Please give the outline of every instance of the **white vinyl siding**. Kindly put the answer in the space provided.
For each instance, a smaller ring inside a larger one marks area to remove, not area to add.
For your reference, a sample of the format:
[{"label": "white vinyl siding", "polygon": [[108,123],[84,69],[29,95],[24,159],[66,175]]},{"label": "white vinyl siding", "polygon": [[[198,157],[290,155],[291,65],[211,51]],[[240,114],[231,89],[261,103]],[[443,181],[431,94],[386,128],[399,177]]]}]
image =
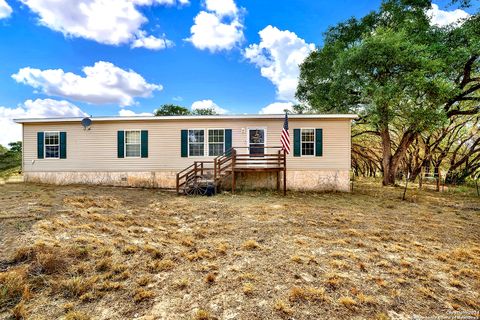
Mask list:
[{"label": "white vinyl siding", "polygon": [[[206,129],[225,128],[232,129],[232,147],[248,147],[248,128],[266,128],[265,138],[267,146],[280,146],[280,141],[283,119],[219,119],[191,120],[187,119],[166,121],[142,120],[93,122],[91,130],[84,130],[80,123],[70,122],[30,123],[24,124],[24,168],[26,172],[123,172],[127,171],[150,172],[160,171],[177,172],[192,164],[196,160],[212,160],[206,152],[203,156],[193,158],[181,157],[181,128],[202,128]],[[351,128],[349,119],[298,119],[290,118],[289,122],[291,139],[293,135],[293,128],[323,128],[323,157],[294,157],[293,152],[287,156],[287,164],[288,170],[331,170],[336,169],[349,170],[351,165]],[[140,128],[148,130],[149,140],[149,157],[143,159],[140,166],[137,158],[117,159],[117,131],[137,130]],[[39,131],[66,131],[69,141],[68,158],[61,161],[45,161],[37,160],[37,135]]]}]

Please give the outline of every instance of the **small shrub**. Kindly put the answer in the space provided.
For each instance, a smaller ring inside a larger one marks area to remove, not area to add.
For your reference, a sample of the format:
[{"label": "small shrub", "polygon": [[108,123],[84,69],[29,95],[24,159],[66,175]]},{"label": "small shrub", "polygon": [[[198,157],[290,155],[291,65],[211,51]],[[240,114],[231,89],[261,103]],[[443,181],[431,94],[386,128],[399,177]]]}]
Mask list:
[{"label": "small shrub", "polygon": [[291,257],[291,260],[294,262],[299,263],[303,263],[303,261],[301,257],[297,255],[295,255]]},{"label": "small shrub", "polygon": [[293,310],[289,307],[287,303],[282,300],[276,300],[274,306],[274,310],[275,310],[286,315],[291,315],[293,312]]},{"label": "small shrub", "polygon": [[11,262],[14,263],[19,263],[33,259],[35,253],[32,247],[21,247],[17,249],[11,258]]},{"label": "small shrub", "polygon": [[63,306],[64,312],[67,313],[70,311],[72,311],[74,307],[74,304],[70,302],[66,303]]},{"label": "small shrub", "polygon": [[102,259],[102,260],[98,262],[95,266],[95,270],[98,272],[104,272],[109,271],[112,267],[112,261],[109,259]]},{"label": "small shrub", "polygon": [[226,243],[220,243],[216,248],[217,252],[220,254],[225,255],[228,249],[228,244]]},{"label": "small shrub", "polygon": [[155,296],[154,292],[150,290],[146,290],[142,288],[140,288],[135,290],[133,298],[134,302],[138,303],[143,301],[151,299]]},{"label": "small shrub", "polygon": [[254,290],[254,285],[251,283],[245,283],[243,286],[243,293],[246,295],[252,295]]},{"label": "small shrub", "polygon": [[174,282],[175,287],[179,289],[183,289],[187,288],[190,284],[190,280],[189,282],[188,278],[184,277]]},{"label": "small shrub", "polygon": [[136,246],[132,245],[128,245],[126,246],[122,249],[122,253],[126,255],[131,255],[137,252],[138,250],[138,248]]},{"label": "small shrub", "polygon": [[209,284],[213,284],[214,283],[216,279],[216,275],[214,273],[210,273],[206,275],[205,282]]},{"label": "small shrub", "polygon": [[90,289],[91,285],[95,282],[97,278],[90,279],[86,279],[81,277],[72,277],[72,278],[65,280],[60,283],[60,287],[63,291],[63,295],[68,298],[79,297],[84,294]]},{"label": "small shrub", "polygon": [[194,317],[195,320],[207,320],[211,319],[210,313],[208,311],[201,309],[200,309],[196,311]]},{"label": "small shrub", "polygon": [[357,296],[358,301],[362,304],[369,305],[374,305],[376,302],[374,297],[369,295],[365,295],[362,293],[357,294]]},{"label": "small shrub", "polygon": [[27,319],[27,312],[24,305],[24,304],[23,300],[22,302],[18,303],[15,307],[10,310],[12,311],[10,311],[13,318],[17,320]]},{"label": "small shrub", "polygon": [[172,260],[168,259],[163,259],[159,261],[155,261],[150,264],[149,267],[152,272],[156,272],[167,271],[172,270],[175,266],[174,262]]},{"label": "small shrub", "polygon": [[333,289],[338,289],[343,282],[343,278],[336,274],[331,274],[327,276],[327,280],[325,281],[325,285],[330,288]]},{"label": "small shrub", "polygon": [[67,268],[67,262],[62,254],[54,253],[38,253],[36,258],[37,266],[40,268],[36,270],[38,270],[42,273],[47,274],[54,274],[64,272]]},{"label": "small shrub", "polygon": [[357,302],[352,298],[347,296],[345,297],[340,297],[338,300],[338,302],[344,306],[349,309],[353,309],[357,304]]},{"label": "small shrub", "polygon": [[147,276],[143,276],[141,277],[137,280],[137,284],[140,286],[144,286],[148,285],[151,281],[151,277]]},{"label": "small shrub", "polygon": [[461,281],[460,281],[456,279],[451,279],[449,282],[450,285],[454,287],[461,288],[462,286],[462,285]]},{"label": "small shrub", "polygon": [[88,292],[84,294],[79,297],[80,301],[85,302],[90,302],[94,301],[96,297],[95,296],[93,293],[89,292]]},{"label": "small shrub", "polygon": [[117,282],[107,281],[105,281],[98,285],[97,287],[99,291],[114,291],[118,290],[122,288],[122,284]]},{"label": "small shrub", "polygon": [[260,246],[257,241],[253,240],[248,240],[243,243],[243,248],[247,250],[251,250],[258,249]]},{"label": "small shrub", "polygon": [[150,245],[146,245],[143,249],[146,253],[150,255],[153,259],[161,259],[164,257],[164,253],[160,250]]},{"label": "small shrub", "polygon": [[293,302],[308,301],[326,301],[327,298],[325,294],[325,290],[316,288],[309,287],[305,288],[295,287],[290,290],[289,295],[289,300]]},{"label": "small shrub", "polygon": [[189,254],[186,254],[185,257],[190,261],[196,261],[204,259],[209,259],[213,257],[213,256],[209,251],[208,249],[201,249]]},{"label": "small shrub", "polygon": [[26,281],[26,275],[24,270],[12,270],[0,274],[0,306],[10,307],[18,304],[22,298],[24,294],[29,292],[28,287]]},{"label": "small shrub", "polygon": [[66,314],[65,319],[66,320],[90,320],[90,317],[84,313],[79,311],[70,311]]}]

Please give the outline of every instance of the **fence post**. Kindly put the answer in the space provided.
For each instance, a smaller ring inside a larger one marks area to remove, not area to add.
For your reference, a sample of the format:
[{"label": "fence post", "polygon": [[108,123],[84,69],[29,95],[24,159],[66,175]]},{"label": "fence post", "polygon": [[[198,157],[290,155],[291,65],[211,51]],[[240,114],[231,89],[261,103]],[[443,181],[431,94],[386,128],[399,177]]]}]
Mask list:
[{"label": "fence post", "polygon": [[419,188],[421,191],[423,184],[423,166],[422,166],[420,171],[419,180]]},{"label": "fence post", "polygon": [[405,186],[402,198],[402,200],[405,200],[406,193],[408,185],[409,175],[409,173],[407,173],[406,176]]}]

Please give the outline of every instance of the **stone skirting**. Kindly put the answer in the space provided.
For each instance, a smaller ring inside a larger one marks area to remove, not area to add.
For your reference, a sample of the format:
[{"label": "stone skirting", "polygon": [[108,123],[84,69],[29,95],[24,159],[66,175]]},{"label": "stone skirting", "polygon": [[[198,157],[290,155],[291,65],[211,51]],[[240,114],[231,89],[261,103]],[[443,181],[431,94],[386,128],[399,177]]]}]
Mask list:
[{"label": "stone skirting", "polygon": [[[27,182],[35,182],[60,185],[73,184],[81,184],[138,187],[157,188],[175,188],[176,184],[176,172],[158,171],[156,172],[24,172],[24,180]],[[347,192],[350,191],[350,183],[349,170],[323,170],[287,171],[287,189],[292,190],[343,191]],[[262,189],[266,188],[273,189],[276,187],[276,173],[264,172],[256,173],[238,173],[237,180],[237,189]],[[230,187],[230,182],[228,178],[224,183],[223,187],[228,190]]]}]

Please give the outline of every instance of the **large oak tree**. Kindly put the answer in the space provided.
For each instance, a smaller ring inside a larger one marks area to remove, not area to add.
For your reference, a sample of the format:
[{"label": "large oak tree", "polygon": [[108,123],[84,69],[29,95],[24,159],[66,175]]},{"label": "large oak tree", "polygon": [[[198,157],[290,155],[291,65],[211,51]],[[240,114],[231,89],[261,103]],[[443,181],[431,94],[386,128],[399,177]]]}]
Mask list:
[{"label": "large oak tree", "polygon": [[[378,11],[371,13],[359,20],[353,18],[328,29],[325,34],[324,45],[311,53],[301,66],[301,73],[296,95],[299,100],[315,112],[334,113],[354,112],[360,115],[360,121],[370,127],[364,133],[379,136],[381,141],[383,181],[384,186],[394,184],[397,171],[409,147],[421,132],[444,125],[450,118],[461,115],[478,113],[480,109],[480,18],[477,14],[454,26],[438,27],[431,24],[426,12],[431,5],[431,0],[385,0]],[[392,131],[395,127],[398,142],[392,144]]]}]

